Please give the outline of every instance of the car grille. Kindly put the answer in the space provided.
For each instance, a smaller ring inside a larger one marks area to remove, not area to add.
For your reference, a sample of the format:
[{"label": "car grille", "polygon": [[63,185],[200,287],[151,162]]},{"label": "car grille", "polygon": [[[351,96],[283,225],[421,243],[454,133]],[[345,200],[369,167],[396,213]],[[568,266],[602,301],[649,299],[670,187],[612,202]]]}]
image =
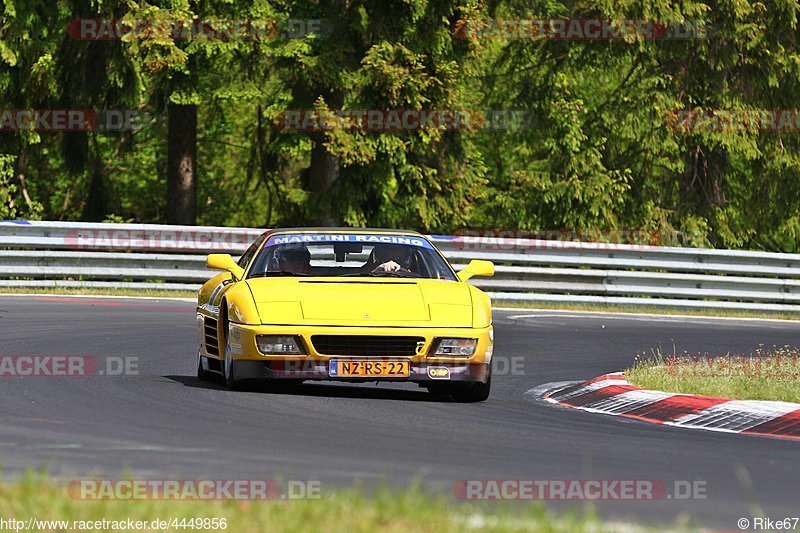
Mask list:
[{"label": "car grille", "polygon": [[425,337],[404,336],[330,335],[314,335],[310,338],[315,349],[319,353],[325,355],[368,356],[412,356],[417,354],[418,343],[425,343]]}]

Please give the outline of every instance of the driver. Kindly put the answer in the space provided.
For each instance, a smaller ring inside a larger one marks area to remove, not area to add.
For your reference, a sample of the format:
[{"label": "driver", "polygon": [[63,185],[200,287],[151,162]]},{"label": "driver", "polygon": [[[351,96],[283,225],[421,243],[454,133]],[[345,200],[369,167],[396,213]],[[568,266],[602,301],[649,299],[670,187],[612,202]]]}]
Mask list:
[{"label": "driver", "polygon": [[400,270],[409,271],[410,251],[407,246],[386,244],[388,245],[379,245],[375,246],[372,252],[373,260],[373,265],[378,265],[371,271],[375,273],[388,272],[396,272]]},{"label": "driver", "polygon": [[305,247],[300,248],[281,248],[276,252],[279,271],[304,274],[308,274],[310,270],[310,251]]}]

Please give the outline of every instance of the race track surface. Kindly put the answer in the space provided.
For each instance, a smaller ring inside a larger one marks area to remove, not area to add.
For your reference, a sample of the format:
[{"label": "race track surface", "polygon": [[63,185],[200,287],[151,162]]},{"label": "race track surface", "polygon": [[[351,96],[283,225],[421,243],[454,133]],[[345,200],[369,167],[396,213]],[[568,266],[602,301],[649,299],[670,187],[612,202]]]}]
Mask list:
[{"label": "race track surface", "polygon": [[736,530],[736,519],[760,504],[764,515],[775,519],[799,515],[800,442],[665,427],[555,407],[524,396],[528,390],[544,383],[587,379],[630,366],[635,356],[660,345],[665,352],[752,353],[760,344],[800,346],[800,327],[787,322],[617,316],[545,311],[495,311],[496,364],[492,396],[486,403],[467,405],[432,396],[415,386],[306,384],[290,391],[231,392],[216,384],[201,383],[194,377],[196,340],[193,303],[157,300],[0,296],[0,355],[75,355],[138,358],[138,375],[123,376],[0,378],[0,463],[7,477],[28,468],[45,466],[56,476],[68,479],[89,474],[112,477],[128,471],[138,478],[217,479],[275,478],[322,481],[322,487],[345,486],[361,481],[402,486],[418,478],[428,487],[452,493],[453,484],[463,479],[621,479],[702,481],[706,484],[707,499],[594,503],[604,517],[666,524],[682,514],[702,525]]}]

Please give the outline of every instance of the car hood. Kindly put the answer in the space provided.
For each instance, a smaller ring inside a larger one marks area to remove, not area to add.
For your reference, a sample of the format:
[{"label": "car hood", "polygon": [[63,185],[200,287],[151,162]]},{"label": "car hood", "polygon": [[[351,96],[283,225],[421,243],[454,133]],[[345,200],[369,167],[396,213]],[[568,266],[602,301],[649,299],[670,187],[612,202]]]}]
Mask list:
[{"label": "car hood", "polygon": [[377,279],[363,278],[304,278],[274,277],[247,280],[263,324],[300,325],[443,327],[472,327],[472,304],[468,284],[443,280],[384,278]]}]

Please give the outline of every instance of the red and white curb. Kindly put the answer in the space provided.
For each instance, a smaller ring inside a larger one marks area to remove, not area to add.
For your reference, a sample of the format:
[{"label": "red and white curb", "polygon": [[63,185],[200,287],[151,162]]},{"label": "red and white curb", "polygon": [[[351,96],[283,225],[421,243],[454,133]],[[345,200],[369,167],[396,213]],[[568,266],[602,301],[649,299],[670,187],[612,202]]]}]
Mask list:
[{"label": "red and white curb", "polygon": [[678,427],[744,434],[762,435],[787,438],[800,438],[800,404],[775,401],[745,400],[734,400],[687,394],[670,393],[643,389],[635,386],[625,380],[623,373],[612,373],[581,383],[558,387],[545,393],[541,398],[547,402],[595,413],[600,413],[642,420],[649,422]]}]

